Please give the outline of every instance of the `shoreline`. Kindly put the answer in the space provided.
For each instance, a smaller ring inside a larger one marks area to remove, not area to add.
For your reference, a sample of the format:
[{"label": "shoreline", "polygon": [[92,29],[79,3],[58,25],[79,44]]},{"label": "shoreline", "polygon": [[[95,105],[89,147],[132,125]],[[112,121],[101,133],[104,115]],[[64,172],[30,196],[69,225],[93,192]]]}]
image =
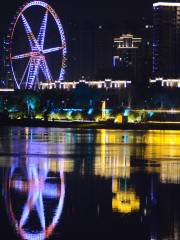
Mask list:
[{"label": "shoreline", "polygon": [[133,130],[180,130],[180,123],[152,123],[131,123],[119,124],[111,122],[92,122],[88,121],[84,122],[78,121],[48,121],[32,119],[27,119],[13,120],[7,119],[9,120],[0,121],[0,127],[35,127],[56,128],[71,128],[92,129],[112,129]]}]

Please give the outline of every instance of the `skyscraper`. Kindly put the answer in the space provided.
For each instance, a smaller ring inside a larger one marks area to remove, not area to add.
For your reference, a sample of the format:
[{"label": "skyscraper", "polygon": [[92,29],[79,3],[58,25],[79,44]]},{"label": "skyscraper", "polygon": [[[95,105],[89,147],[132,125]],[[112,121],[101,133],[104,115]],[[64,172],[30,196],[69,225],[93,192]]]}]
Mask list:
[{"label": "skyscraper", "polygon": [[163,78],[180,78],[180,3],[158,2],[153,4],[154,27],[153,34],[153,76],[156,78],[160,77]]}]

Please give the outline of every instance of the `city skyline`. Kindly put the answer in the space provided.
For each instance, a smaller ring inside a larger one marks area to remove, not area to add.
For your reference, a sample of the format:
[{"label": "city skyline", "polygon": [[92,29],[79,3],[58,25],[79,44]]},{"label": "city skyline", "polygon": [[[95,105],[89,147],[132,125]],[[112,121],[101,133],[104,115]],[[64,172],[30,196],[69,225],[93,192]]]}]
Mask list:
[{"label": "city skyline", "polygon": [[[112,61],[112,54],[111,49],[113,36],[117,36],[125,32],[137,32],[142,32],[143,25],[150,21],[142,17],[138,14],[140,18],[136,18],[136,13],[134,10],[134,3],[130,4],[131,0],[127,3],[119,4],[118,1],[114,1],[110,4],[100,1],[97,3],[93,2],[86,4],[79,0],[75,5],[73,1],[61,1],[58,5],[56,1],[53,0],[48,2],[55,10],[60,18],[64,29],[67,40],[68,54],[69,54],[68,71],[67,78],[71,80],[76,80],[84,75],[88,78],[93,78],[98,75],[101,77],[104,72],[110,72]],[[3,23],[0,29],[1,49],[1,59],[5,52],[3,54],[3,43],[7,35],[15,14],[22,4],[15,2],[11,4],[6,3],[4,11],[2,13],[2,17],[6,11],[6,16],[3,17]],[[32,29],[38,25],[38,21],[35,16],[32,23]],[[132,15],[137,21],[133,21],[126,16]],[[84,61],[84,59],[90,59],[90,64]],[[104,48],[109,49],[104,56]],[[96,56],[97,61],[93,59],[92,55]],[[87,54],[83,54],[87,48]],[[95,45],[94,49],[91,47]],[[19,41],[23,41],[21,38]],[[96,31],[95,36],[93,36]],[[142,15],[144,15],[143,11]],[[78,67],[77,61],[79,65]]]},{"label": "city skyline", "polygon": [[[66,80],[70,81],[74,80],[78,80],[82,77],[88,80],[93,79],[111,78],[113,76],[112,71],[113,50],[112,47],[113,38],[121,36],[123,34],[130,33],[142,38],[144,53],[143,53],[148,71],[142,76],[147,80],[149,76],[150,78],[152,65],[151,60],[152,33],[153,17],[153,3],[159,1],[151,1],[147,2],[139,1],[138,4],[130,0],[120,3],[116,0],[111,1],[111,3],[106,3],[101,0],[96,3],[92,0],[90,3],[86,4],[79,0],[75,4],[72,0],[67,1],[63,0],[58,3],[54,0],[47,1],[55,10],[60,18],[63,26],[67,42],[68,56],[68,64]],[[2,13],[2,17],[6,11],[6,18],[4,15],[2,27],[0,28],[1,52],[3,52],[3,42],[6,38],[9,28],[15,14],[22,4],[15,2],[8,7],[5,3],[5,11]],[[32,19],[32,29],[38,25],[38,21],[35,16]],[[24,42],[20,37],[18,42]]]}]

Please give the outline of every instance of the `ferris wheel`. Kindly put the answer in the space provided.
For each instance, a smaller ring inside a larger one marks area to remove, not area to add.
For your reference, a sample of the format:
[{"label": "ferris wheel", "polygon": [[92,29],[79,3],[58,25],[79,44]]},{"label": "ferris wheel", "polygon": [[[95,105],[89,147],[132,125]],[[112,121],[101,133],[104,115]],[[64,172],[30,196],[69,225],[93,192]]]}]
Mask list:
[{"label": "ferris wheel", "polygon": [[[50,5],[43,1],[33,1],[28,2],[21,7],[14,18],[14,20],[11,24],[10,31],[8,35],[8,58],[10,70],[12,74],[16,89],[37,89],[41,83],[49,84],[50,85],[56,82],[60,82],[64,80],[66,64],[66,57],[67,53],[66,42],[64,31],[60,20],[57,14],[54,10]],[[52,38],[56,38],[56,45],[45,47],[45,42]],[[47,34],[47,29],[48,27],[56,30],[57,34],[51,33]],[[56,64],[53,59],[53,54],[57,56],[58,54],[58,59]],[[35,9],[37,14],[32,17],[30,13],[34,11]],[[18,41],[20,42],[19,46],[15,51],[15,46]],[[56,77],[52,70],[56,68]],[[55,65],[55,68],[51,69],[50,65]],[[51,54],[51,61],[47,60]],[[24,31],[24,35],[20,33]],[[48,22],[51,20],[50,25]],[[23,35],[25,39],[23,41]],[[40,22],[38,21],[40,17]],[[19,30],[21,27],[21,31]],[[16,40],[16,36],[18,36]]]}]

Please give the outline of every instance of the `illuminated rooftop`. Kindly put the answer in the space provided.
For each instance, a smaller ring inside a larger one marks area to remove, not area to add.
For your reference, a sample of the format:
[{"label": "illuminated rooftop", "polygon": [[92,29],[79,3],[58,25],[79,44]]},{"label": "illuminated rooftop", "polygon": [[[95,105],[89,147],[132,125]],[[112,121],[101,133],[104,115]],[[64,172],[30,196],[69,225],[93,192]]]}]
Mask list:
[{"label": "illuminated rooftop", "polygon": [[114,43],[116,47],[116,48],[120,49],[118,48],[139,48],[140,43],[141,45],[142,39],[143,38],[135,37],[134,35],[130,34],[122,34],[122,36],[114,38]]},{"label": "illuminated rooftop", "polygon": [[160,6],[169,7],[180,7],[180,3],[166,2],[156,2],[158,3],[154,3],[153,6],[154,7],[162,7]]}]

